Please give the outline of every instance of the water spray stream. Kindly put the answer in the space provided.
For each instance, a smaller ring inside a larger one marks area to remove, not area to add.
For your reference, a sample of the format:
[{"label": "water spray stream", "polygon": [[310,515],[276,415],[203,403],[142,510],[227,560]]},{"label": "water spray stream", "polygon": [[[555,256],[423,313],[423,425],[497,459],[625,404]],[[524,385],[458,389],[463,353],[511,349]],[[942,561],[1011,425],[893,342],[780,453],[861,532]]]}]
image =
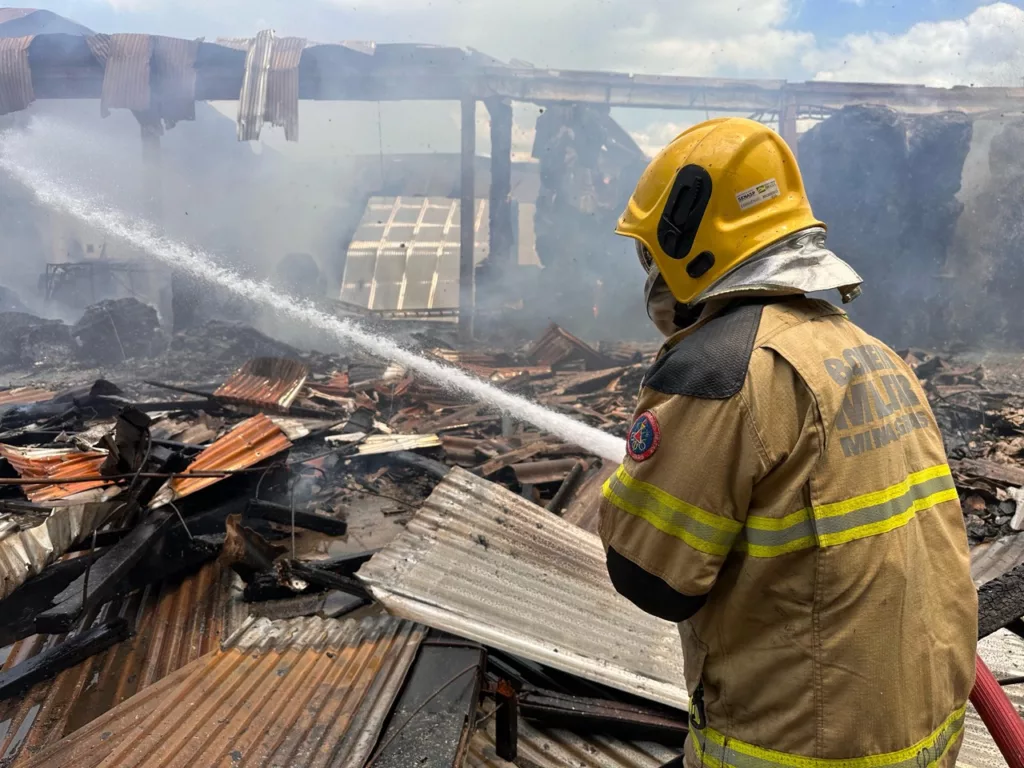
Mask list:
[{"label": "water spray stream", "polygon": [[0,153],[0,166],[28,187],[43,204],[65,212],[87,224],[128,243],[164,263],[204,281],[218,285],[245,299],[267,305],[278,313],[329,333],[341,341],[356,345],[371,355],[392,361],[470,399],[488,404],[520,421],[526,422],[608,460],[619,462],[624,454],[623,440],[523,398],[501,390],[460,370],[424,357],[398,344],[394,340],[371,333],[350,321],[332,316],[305,302],[277,291],[268,284],[247,279],[216,264],[211,255],[188,245],[162,237],[147,223],[131,219],[53,178],[42,169],[25,162],[25,154],[5,145]]}]

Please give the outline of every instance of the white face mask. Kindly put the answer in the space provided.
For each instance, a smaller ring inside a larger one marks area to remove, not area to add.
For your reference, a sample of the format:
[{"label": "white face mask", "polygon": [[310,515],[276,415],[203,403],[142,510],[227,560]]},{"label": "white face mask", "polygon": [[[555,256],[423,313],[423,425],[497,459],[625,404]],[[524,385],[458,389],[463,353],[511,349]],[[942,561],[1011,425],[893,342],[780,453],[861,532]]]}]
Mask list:
[{"label": "white face mask", "polygon": [[[697,307],[690,312],[684,311],[680,312],[681,307],[668,287],[657,268],[653,266],[645,283],[645,299],[648,316],[662,335],[668,337],[695,321],[700,313],[702,307]],[[692,320],[679,326],[680,316],[692,315]]]}]

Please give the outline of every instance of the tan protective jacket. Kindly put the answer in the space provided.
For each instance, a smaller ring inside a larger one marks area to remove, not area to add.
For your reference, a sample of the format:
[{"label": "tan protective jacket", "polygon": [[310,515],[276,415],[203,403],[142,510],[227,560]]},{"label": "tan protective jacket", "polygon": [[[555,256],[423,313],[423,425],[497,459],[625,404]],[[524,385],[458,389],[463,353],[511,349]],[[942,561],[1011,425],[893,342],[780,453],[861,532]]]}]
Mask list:
[{"label": "tan protective jacket", "polygon": [[694,700],[686,765],[816,768],[918,768],[954,765],[975,668],[978,599],[970,575],[965,527],[937,425],[913,371],[893,352],[850,322],[842,311],[825,302],[798,297],[734,304],[670,338],[644,381],[624,463],[603,488],[601,539],[647,578],[658,578],[679,595],[707,597],[702,609],[681,624],[687,690]]}]

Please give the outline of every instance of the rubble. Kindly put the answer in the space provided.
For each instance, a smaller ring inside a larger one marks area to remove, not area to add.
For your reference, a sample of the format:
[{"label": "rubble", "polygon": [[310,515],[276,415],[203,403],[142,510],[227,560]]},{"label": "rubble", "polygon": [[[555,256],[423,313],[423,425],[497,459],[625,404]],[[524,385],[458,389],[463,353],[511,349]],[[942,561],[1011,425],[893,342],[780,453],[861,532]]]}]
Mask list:
[{"label": "rubble", "polygon": [[30,368],[39,364],[54,363],[64,363],[75,355],[75,349],[69,328],[62,321],[42,319],[23,312],[2,312],[0,316],[0,368]]},{"label": "rubble", "polygon": [[82,317],[70,330],[79,347],[79,357],[101,363],[118,363],[137,358],[152,357],[161,352],[165,344],[156,310],[134,298],[126,298],[103,301],[87,307]]},{"label": "rubble", "polygon": [[[216,706],[195,699],[195,717],[231,717],[244,709],[261,720],[258,729],[229,730],[186,747],[195,759],[229,752],[256,765],[271,752],[290,764],[307,765],[284,745],[276,752],[259,740],[271,723],[281,723],[298,745],[311,725],[290,703],[340,695],[352,641],[377,660],[350,683],[366,700],[345,716],[324,709],[323,754],[354,755],[355,765],[495,765],[550,747],[554,766],[569,744],[583,743],[657,765],[677,753],[688,723],[676,629],[636,611],[608,583],[596,529],[600,489],[614,465],[379,360],[296,350],[243,325],[216,322],[176,334],[156,356],[111,363],[105,380],[80,362],[59,368],[60,387],[38,365],[0,398],[0,562],[18,563],[23,548],[30,564],[3,572],[1,639],[13,645],[0,669],[0,709],[29,736],[0,746],[21,765],[54,765],[77,755],[146,765],[168,749],[161,739],[136,739],[139,722],[180,741],[189,727],[170,724],[163,699],[189,697],[250,648],[234,689]],[[985,628],[1001,626],[1016,609],[1016,569],[1024,559],[1017,500],[1024,497],[1024,396],[1010,365],[907,348],[901,353],[922,381],[945,437],[986,596]],[[623,437],[655,346],[590,344],[553,325],[517,348],[456,345],[439,332],[417,335],[431,356]],[[299,658],[326,689],[290,672],[271,684],[259,673],[283,653]],[[155,654],[140,672],[138,653]],[[53,716],[29,715],[37,703]]]}]

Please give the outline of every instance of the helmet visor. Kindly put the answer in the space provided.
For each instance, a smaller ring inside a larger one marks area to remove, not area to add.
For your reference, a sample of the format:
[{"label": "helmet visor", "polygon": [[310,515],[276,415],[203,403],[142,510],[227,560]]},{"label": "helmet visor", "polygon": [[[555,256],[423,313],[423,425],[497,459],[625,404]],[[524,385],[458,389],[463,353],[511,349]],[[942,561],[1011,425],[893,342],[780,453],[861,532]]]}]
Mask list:
[{"label": "helmet visor", "polygon": [[653,257],[647,246],[638,240],[635,240],[636,251],[639,260],[646,274],[650,274],[654,263]]}]

